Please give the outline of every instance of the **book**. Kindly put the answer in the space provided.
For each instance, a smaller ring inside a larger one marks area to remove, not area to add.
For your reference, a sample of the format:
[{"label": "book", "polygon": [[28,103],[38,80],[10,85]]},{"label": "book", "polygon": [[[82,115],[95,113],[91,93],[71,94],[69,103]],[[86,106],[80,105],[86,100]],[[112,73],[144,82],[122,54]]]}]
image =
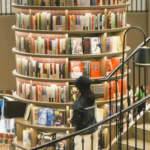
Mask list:
[{"label": "book", "polygon": [[27,104],[24,116],[24,120],[28,120],[31,109],[31,105],[29,104]]},{"label": "book", "polygon": [[86,75],[84,76],[90,77],[90,61],[82,61],[83,75]]},{"label": "book", "polygon": [[82,38],[71,38],[71,48],[72,54],[83,54],[82,40]]},{"label": "book", "polygon": [[66,122],[66,111],[64,110],[54,110],[54,126],[65,126]]},{"label": "book", "polygon": [[97,54],[101,53],[101,47],[100,42],[100,38],[96,37],[94,37],[90,38],[91,49],[90,47],[91,54]]},{"label": "book", "polygon": [[54,124],[53,120],[54,122],[54,110],[52,109],[48,109],[47,112],[47,120],[46,125],[49,126],[53,126]]},{"label": "book", "polygon": [[47,121],[47,112],[48,108],[40,108],[39,111],[38,117],[37,124],[42,125],[46,125]]},{"label": "book", "polygon": [[90,62],[90,77],[100,77],[100,63],[98,62]]},{"label": "book", "polygon": [[78,78],[83,75],[82,62],[80,61],[70,61],[70,78]]},{"label": "book", "polygon": [[23,130],[23,145],[26,146],[31,146],[31,131],[29,130]]},{"label": "book", "polygon": [[[117,57],[115,58],[111,58],[111,60],[113,71],[121,62],[122,64],[122,57]],[[117,74],[121,74],[122,72],[122,66],[119,70],[118,68]]]},{"label": "book", "polygon": [[84,37],[83,40],[83,49],[84,49],[83,53],[86,54],[90,54],[90,50],[91,46],[90,43],[91,45],[90,40],[90,38],[86,37]]},{"label": "book", "polygon": [[[104,110],[99,108],[96,108],[95,111],[95,115],[97,123],[98,122],[103,121],[104,117]],[[98,127],[101,128],[101,126]]]},{"label": "book", "polygon": [[81,94],[77,88],[73,85],[69,85],[69,102],[73,102],[80,97]]},{"label": "book", "polygon": [[35,124],[36,126],[37,122],[39,113],[39,111],[41,107],[40,107],[36,106],[38,107],[33,107],[32,110],[32,124],[34,125]]},{"label": "book", "polygon": [[107,59],[106,64],[106,75],[109,75],[113,70],[112,63],[111,59]]}]

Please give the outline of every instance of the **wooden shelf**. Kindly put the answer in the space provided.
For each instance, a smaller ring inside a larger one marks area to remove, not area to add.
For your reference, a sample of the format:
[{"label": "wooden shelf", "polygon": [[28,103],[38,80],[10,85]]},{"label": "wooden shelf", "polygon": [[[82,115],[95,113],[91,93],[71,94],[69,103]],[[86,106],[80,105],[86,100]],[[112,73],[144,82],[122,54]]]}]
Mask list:
[{"label": "wooden shelf", "polygon": [[[90,54],[76,55],[64,54],[66,55],[53,55],[39,54],[28,53],[19,51],[15,48],[13,48],[12,51],[13,53],[24,56],[35,57],[40,57],[44,58],[42,57],[53,58],[98,58],[107,56],[111,57],[109,56],[114,56],[122,54],[122,51],[115,52],[111,53],[106,53],[94,54]],[[127,46],[125,52],[126,53],[131,50],[131,48]]]},{"label": "wooden shelf", "polygon": [[14,145],[19,148],[22,149],[27,150],[31,148],[31,146],[25,146],[23,145],[23,141],[17,141],[17,137],[15,137],[14,140]]},{"label": "wooden shelf", "polygon": [[15,91],[13,94],[14,99],[16,99],[18,101],[31,104],[40,106],[51,107],[56,107],[56,108],[60,107],[58,108],[62,107],[66,108],[66,106],[72,106],[72,102],[68,103],[58,103],[44,102],[37,101],[29,100],[19,97],[16,93]]},{"label": "wooden shelf", "polygon": [[26,9],[30,9],[45,10],[58,10],[59,7],[59,10],[87,10],[102,9],[117,8],[122,8],[126,7],[130,5],[130,2],[128,2],[124,4],[113,5],[109,5],[93,6],[75,6],[77,7],[69,6],[58,6],[60,7],[56,6],[31,6],[19,5],[14,3],[11,5],[15,8]]},{"label": "wooden shelf", "polygon": [[[16,93],[15,91],[13,94],[14,99],[21,102],[35,105],[49,107],[62,108],[66,108],[66,106],[70,106],[71,107],[73,103],[74,102],[62,103],[58,103],[44,102],[37,101],[29,100],[19,97]],[[96,101],[96,104],[99,105],[105,104],[109,104],[109,100],[104,100],[102,101]],[[126,100],[127,99],[127,95],[125,95],[124,97],[123,95],[123,100]],[[117,99],[112,99],[111,101],[112,103],[116,101],[116,100]],[[117,100],[118,101],[120,101],[121,98],[119,97]]]},{"label": "wooden shelf", "polygon": [[12,30],[23,32],[32,33],[36,33],[43,34],[41,33],[46,34],[72,34],[70,35],[76,34],[74,35],[79,34],[79,35],[84,34],[92,34],[107,33],[118,32],[123,31],[129,28],[130,27],[132,26],[128,24],[126,25],[128,26],[120,28],[108,29],[101,30],[87,31],[69,31],[67,30],[61,31],[45,30],[38,30],[26,29],[18,28],[14,25],[12,26]]},{"label": "wooden shelf", "polygon": [[[66,82],[73,83],[76,79],[75,78],[73,79],[70,78],[66,79],[55,79],[45,78],[41,78],[26,76],[22,75],[16,72],[16,70],[13,70],[12,74],[16,77],[28,80],[38,81],[47,82]],[[102,76],[100,77],[94,78],[90,78],[93,83],[96,82],[94,83],[98,83],[94,80],[106,79],[107,78]],[[118,77],[116,78],[121,78],[121,74],[120,74],[116,76]],[[117,77],[114,76],[110,79],[114,79]],[[127,76],[127,72],[126,73],[125,71],[124,76]]]},{"label": "wooden shelf", "polygon": [[65,132],[67,131],[65,130],[74,131],[74,127],[66,127],[54,126],[50,126],[36,125],[31,124],[30,121],[26,121],[22,118],[17,118],[13,120],[18,124],[23,125],[21,126],[25,126],[29,128],[32,128],[40,130],[46,130],[50,132],[52,131],[55,132],[53,131],[61,132]]}]

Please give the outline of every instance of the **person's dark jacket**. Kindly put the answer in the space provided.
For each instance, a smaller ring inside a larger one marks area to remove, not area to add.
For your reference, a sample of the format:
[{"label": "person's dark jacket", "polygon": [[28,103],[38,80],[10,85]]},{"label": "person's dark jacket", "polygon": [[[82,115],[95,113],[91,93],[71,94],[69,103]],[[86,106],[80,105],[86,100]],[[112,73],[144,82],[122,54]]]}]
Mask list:
[{"label": "person's dark jacket", "polygon": [[[71,120],[70,119],[71,124],[75,125],[75,132],[91,126],[92,125],[96,124],[97,122],[95,116],[95,102],[90,106],[89,107],[84,97],[82,95],[73,103],[72,107],[73,111],[73,116]],[[90,134],[96,131],[97,129],[97,127],[94,128],[90,130],[88,130],[83,133],[80,134]]]}]

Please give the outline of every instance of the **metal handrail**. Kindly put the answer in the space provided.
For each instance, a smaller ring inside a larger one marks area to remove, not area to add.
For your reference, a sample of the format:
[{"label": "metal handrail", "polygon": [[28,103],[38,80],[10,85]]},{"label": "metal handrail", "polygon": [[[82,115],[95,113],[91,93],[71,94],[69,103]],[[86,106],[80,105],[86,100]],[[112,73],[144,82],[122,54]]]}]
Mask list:
[{"label": "metal handrail", "polygon": [[[71,134],[59,139],[57,139],[48,143],[44,144],[43,145],[31,148],[30,150],[34,150],[38,148],[39,149],[45,147],[47,147],[53,144],[66,139],[73,137],[77,135],[81,135],[80,134],[85,132],[86,131],[92,129],[96,127],[104,124],[111,120],[113,120],[113,119],[118,117],[120,115],[120,111],[119,113],[117,113],[111,116],[106,119],[95,124],[89,127],[82,130],[76,132],[72,134]],[[150,93],[149,95],[145,97],[141,100],[138,101],[132,105],[125,109],[121,111],[121,113],[125,113],[128,112],[134,108],[139,106],[145,102],[149,99],[150,99]]]},{"label": "metal handrail", "polygon": [[[141,100],[140,100],[127,108],[111,116],[106,119],[95,124],[89,127],[82,130],[78,131],[74,133],[59,139],[57,139],[48,143],[44,144],[43,145],[34,147],[29,150],[33,150],[38,149],[45,147],[47,147],[53,144],[66,139],[73,137],[77,135],[79,135],[85,132],[86,131],[101,125],[103,125],[103,124],[108,122],[109,121],[113,120],[113,119],[118,117],[119,115],[120,117],[120,113],[122,114],[128,112],[132,109],[142,104],[148,100],[149,98],[150,100],[150,94],[147,96]],[[124,64],[125,63],[138,52],[138,49],[144,45],[148,42],[149,42],[150,38],[150,37],[148,37],[145,42],[141,43],[128,57],[123,61],[125,62],[120,63],[108,76],[106,79],[101,80],[97,80],[97,82],[104,82],[109,80],[114,74],[117,70],[121,68],[122,64],[123,66]]]}]

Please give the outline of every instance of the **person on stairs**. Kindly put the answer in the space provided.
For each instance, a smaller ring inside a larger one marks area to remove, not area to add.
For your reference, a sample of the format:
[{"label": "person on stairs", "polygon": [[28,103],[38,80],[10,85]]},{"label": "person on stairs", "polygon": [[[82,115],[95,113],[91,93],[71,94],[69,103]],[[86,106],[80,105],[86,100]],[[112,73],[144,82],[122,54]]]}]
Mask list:
[{"label": "person on stairs", "polygon": [[[84,129],[93,125],[97,123],[95,116],[95,94],[90,90],[91,81],[88,77],[84,76],[82,76],[77,79],[76,79],[74,83],[76,87],[77,87],[81,94],[81,96],[74,102],[72,106],[73,112],[73,117],[67,119],[67,122],[72,124],[75,125],[75,132]],[[98,134],[97,127],[94,128],[86,131],[81,135],[77,135],[74,139],[75,146],[75,150],[81,150],[82,148],[82,137],[84,140],[84,149],[86,150],[97,150],[98,148]],[[91,147],[91,136],[93,136],[93,149]]]},{"label": "person on stairs", "polygon": [[[139,100],[143,99],[145,97],[144,90],[143,86],[140,87],[140,91],[139,89],[139,85],[137,88],[138,88],[137,91],[134,96],[135,98],[135,100]],[[140,116],[140,113],[142,110],[145,104],[144,102],[142,105],[138,106],[138,113]],[[140,99],[139,98],[140,96]]]}]

